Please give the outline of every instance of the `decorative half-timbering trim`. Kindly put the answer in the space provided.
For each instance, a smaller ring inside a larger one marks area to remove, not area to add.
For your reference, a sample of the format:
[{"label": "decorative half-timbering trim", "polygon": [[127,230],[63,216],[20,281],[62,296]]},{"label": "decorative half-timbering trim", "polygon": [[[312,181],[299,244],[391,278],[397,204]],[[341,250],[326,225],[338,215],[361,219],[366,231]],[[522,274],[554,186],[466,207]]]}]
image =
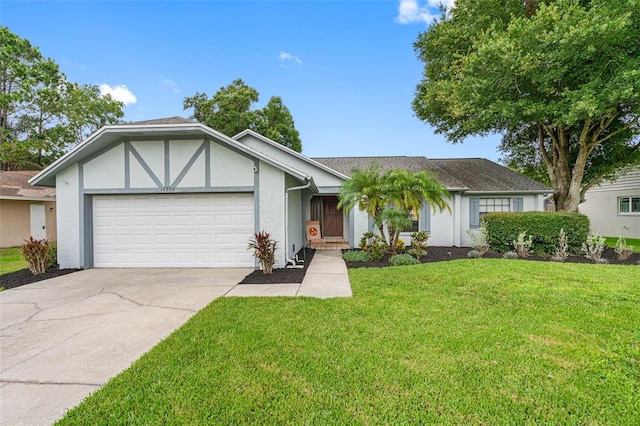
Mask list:
[{"label": "decorative half-timbering trim", "polygon": [[184,178],[189,171],[197,160],[200,155],[204,152],[208,142],[204,141],[198,148],[188,161],[184,167],[174,181],[170,186],[176,188]]},{"label": "decorative half-timbering trim", "polygon": [[[131,155],[135,158],[151,178],[157,186],[158,188],[162,188],[163,186],[162,182],[160,180],[132,144],[129,143],[129,151]],[[167,160],[165,157],[165,175],[166,175],[166,164]],[[165,182],[166,181],[168,176],[165,176]],[[165,156],[166,154],[166,144],[165,146]],[[166,186],[170,185],[165,185]]]},{"label": "decorative half-timbering trim", "polygon": [[[165,138],[164,143],[164,186],[166,187],[170,187],[170,140]],[[161,186],[163,185],[158,185]]]}]

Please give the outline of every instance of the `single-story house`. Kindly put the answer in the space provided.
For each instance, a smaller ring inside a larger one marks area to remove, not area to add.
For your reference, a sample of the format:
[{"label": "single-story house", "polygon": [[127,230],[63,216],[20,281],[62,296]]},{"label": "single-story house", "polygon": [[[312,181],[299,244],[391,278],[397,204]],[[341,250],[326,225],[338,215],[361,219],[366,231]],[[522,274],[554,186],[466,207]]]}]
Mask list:
[{"label": "single-story house", "polygon": [[542,210],[544,197],[551,189],[486,159],[454,159],[432,160],[421,157],[327,158],[312,159],[248,130],[230,138],[202,124],[176,117],[172,118],[103,127],[31,180],[35,184],[55,187],[58,207],[58,261],[62,268],[119,267],[251,267],[257,265],[246,245],[253,232],[265,230],[277,241],[276,267],[283,267],[307,242],[306,221],[319,221],[321,239],[340,240],[351,246],[357,246],[362,234],[372,229],[372,223],[365,213],[355,208],[347,214],[337,207],[337,192],[353,167],[365,167],[375,160],[385,169],[399,167],[415,170],[432,170],[451,193],[452,214],[447,211],[434,213],[425,204],[415,228],[431,233],[430,245],[469,245],[466,228],[477,227],[484,212]]},{"label": "single-story house", "polygon": [[35,239],[41,239],[56,240],[56,217],[55,188],[38,186],[32,186],[27,182],[36,175],[39,171],[0,171],[0,247],[4,248],[23,245],[32,235]]},{"label": "single-story house", "polygon": [[587,190],[584,197],[584,202],[579,205],[579,211],[589,217],[592,232],[596,232],[601,235],[615,237],[621,236],[627,238],[640,238],[640,166],[613,180],[604,182]]}]

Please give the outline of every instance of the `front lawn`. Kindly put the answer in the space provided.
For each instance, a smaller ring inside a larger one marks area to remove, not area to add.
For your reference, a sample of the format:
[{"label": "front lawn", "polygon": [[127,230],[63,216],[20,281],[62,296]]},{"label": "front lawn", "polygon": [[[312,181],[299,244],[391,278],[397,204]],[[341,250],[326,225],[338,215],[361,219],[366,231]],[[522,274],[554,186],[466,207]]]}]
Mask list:
[{"label": "front lawn", "polygon": [[[640,253],[640,239],[630,238],[626,238],[626,243],[634,247],[634,252],[639,253]],[[610,247],[615,248],[618,238],[619,237],[605,237],[605,244]]]},{"label": "front lawn", "polygon": [[219,298],[65,417],[60,424],[504,424],[638,424],[640,420],[640,266],[542,263],[499,259],[472,259],[413,266],[349,270],[355,297],[343,299],[273,298]]},{"label": "front lawn", "polygon": [[25,260],[20,247],[13,247],[9,248],[0,248],[0,275],[5,274],[27,268],[28,266]]}]

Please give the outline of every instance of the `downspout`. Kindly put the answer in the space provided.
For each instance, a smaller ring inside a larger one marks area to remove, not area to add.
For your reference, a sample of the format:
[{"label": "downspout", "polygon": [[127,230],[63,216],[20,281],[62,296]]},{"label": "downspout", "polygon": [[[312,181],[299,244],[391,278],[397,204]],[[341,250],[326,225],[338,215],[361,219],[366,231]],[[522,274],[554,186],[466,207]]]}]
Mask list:
[{"label": "downspout", "polygon": [[287,188],[285,192],[285,242],[284,246],[285,250],[285,267],[286,269],[291,262],[292,268],[303,268],[305,265],[297,265],[295,260],[288,258],[288,251],[289,229],[288,225],[289,217],[288,209],[289,205],[289,192],[295,190],[301,190],[308,189],[311,185],[312,181],[308,176],[304,179],[308,182],[304,185],[295,187]]}]

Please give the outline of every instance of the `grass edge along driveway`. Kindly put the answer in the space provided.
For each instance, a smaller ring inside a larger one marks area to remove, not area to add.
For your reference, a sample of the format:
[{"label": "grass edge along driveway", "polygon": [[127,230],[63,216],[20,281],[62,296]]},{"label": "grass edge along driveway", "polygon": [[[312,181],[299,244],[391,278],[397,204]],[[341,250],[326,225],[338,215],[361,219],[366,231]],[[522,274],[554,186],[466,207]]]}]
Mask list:
[{"label": "grass edge along driveway", "polygon": [[349,271],[355,297],[348,299],[264,298],[219,298],[62,419],[59,424],[157,424],[161,423],[222,424],[474,424],[638,424],[640,413],[640,266],[556,264],[497,259],[467,260],[383,269],[361,269]]}]

